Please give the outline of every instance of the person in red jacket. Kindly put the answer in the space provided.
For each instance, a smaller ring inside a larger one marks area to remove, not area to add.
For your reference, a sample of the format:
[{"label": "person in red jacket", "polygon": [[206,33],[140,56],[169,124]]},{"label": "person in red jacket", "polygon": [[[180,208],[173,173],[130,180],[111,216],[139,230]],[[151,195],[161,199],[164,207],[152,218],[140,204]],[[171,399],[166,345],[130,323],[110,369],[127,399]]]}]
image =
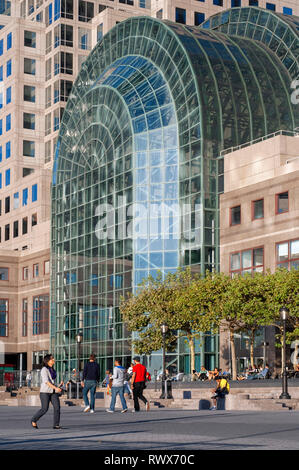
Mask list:
[{"label": "person in red jacket", "polygon": [[131,381],[131,386],[133,393],[134,404],[134,408],[131,412],[140,412],[139,398],[146,406],[146,411],[149,411],[150,408],[148,400],[144,397],[143,392],[145,388],[145,384],[147,371],[145,366],[140,363],[140,357],[136,357],[132,359],[134,362],[133,373]]}]

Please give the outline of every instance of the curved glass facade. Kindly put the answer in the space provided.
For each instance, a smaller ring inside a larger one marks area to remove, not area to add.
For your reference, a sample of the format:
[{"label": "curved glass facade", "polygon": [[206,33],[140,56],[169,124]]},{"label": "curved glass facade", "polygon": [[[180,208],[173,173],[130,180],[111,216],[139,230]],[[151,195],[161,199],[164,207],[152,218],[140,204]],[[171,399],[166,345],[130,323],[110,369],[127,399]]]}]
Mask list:
[{"label": "curved glass facade", "polygon": [[[52,311],[51,336],[59,373],[63,375],[75,368],[77,353],[75,337],[79,327],[83,330],[83,359],[93,352],[98,356],[102,372],[112,367],[113,358],[122,356],[127,363],[131,357],[129,338],[119,314],[120,296],[135,289],[144,277],[162,272],[163,276],[181,266],[191,266],[192,270],[203,273],[208,269],[218,269],[218,195],[223,191],[223,162],[219,159],[220,151],[281,129],[291,130],[299,123],[289,96],[291,74],[283,61],[262,43],[246,37],[239,37],[212,29],[183,26],[146,17],[128,19],[114,27],[95,47],[84,64],[74,85],[64,113],[57,144],[52,187]],[[209,369],[218,364],[217,336],[204,334],[196,346],[196,368],[203,364]],[[175,368],[189,370],[189,355],[182,339],[168,359]],[[149,369],[159,369],[162,355],[158,352],[148,358]]]}]

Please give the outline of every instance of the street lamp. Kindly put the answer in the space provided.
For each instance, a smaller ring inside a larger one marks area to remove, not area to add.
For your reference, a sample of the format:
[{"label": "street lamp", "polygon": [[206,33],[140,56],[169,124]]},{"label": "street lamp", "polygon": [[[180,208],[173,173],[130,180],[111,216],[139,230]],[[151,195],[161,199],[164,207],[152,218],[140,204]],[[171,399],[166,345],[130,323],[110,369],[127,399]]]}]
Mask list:
[{"label": "street lamp", "polygon": [[[167,396],[167,389],[166,372],[165,353],[166,348],[165,345],[165,340],[168,329],[168,325],[165,323],[163,323],[160,328],[161,328],[161,331],[163,339],[163,347],[162,351],[163,351],[162,371],[162,393],[160,397],[161,399],[165,398],[166,400]],[[163,384],[164,381],[164,385]],[[163,387],[164,386],[164,390]]]},{"label": "street lamp", "polygon": [[80,349],[83,338],[83,334],[82,330],[78,330],[78,332],[76,336],[77,350],[77,375],[76,379],[77,385],[77,399],[79,399],[79,394],[80,376],[80,357],[81,349]]},{"label": "street lamp", "polygon": [[286,322],[288,318],[289,312],[288,308],[284,307],[282,307],[279,312],[280,312],[280,316],[283,323],[283,361],[282,368],[283,366],[282,387],[282,394],[280,395],[280,399],[290,399],[291,397],[288,393],[287,375],[286,364]]}]

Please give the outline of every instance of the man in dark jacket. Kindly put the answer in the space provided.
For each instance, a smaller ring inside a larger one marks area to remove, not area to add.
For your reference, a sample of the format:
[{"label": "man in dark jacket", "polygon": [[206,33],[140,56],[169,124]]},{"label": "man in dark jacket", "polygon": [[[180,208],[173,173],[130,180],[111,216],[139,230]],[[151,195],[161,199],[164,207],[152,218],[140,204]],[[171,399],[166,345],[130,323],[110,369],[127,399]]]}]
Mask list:
[{"label": "man in dark jacket", "polygon": [[[94,413],[95,403],[95,396],[97,384],[100,378],[100,373],[98,364],[95,360],[96,358],[94,354],[91,354],[89,360],[85,365],[83,373],[83,380],[81,384],[83,388],[83,397],[85,405],[84,413],[90,411],[90,413]],[[87,395],[90,390],[90,403]]]}]

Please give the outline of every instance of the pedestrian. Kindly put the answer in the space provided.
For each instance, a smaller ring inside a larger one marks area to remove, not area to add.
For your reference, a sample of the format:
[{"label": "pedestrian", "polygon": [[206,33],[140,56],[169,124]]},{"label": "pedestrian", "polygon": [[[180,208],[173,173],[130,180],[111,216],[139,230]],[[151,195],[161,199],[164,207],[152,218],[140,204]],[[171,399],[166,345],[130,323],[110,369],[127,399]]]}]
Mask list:
[{"label": "pedestrian", "polygon": [[213,403],[213,406],[209,409],[212,410],[216,410],[218,405],[218,403],[216,403],[220,400],[223,401],[228,393],[230,388],[228,383],[226,379],[221,377],[222,376],[218,376],[216,379],[217,385],[216,389],[213,390],[214,394],[211,398]]},{"label": "pedestrian", "polygon": [[111,379],[113,380],[111,390],[111,395],[112,395],[111,399],[110,408],[105,411],[113,413],[115,409],[116,398],[119,394],[123,409],[122,412],[123,413],[127,411],[127,406],[126,401],[124,397],[124,384],[126,376],[126,369],[121,365],[121,361],[117,358],[114,365],[115,365]]},{"label": "pedestrian", "polygon": [[26,379],[27,387],[31,389],[32,381],[32,375],[30,371],[29,370],[26,376]]},{"label": "pedestrian", "polygon": [[37,422],[43,415],[47,413],[49,406],[50,401],[54,409],[54,418],[53,429],[61,429],[60,424],[60,406],[59,397],[62,390],[60,386],[63,386],[63,382],[61,382],[59,387],[55,385],[55,381],[57,376],[56,372],[54,368],[55,360],[53,356],[49,354],[46,354],[43,360],[43,366],[41,372],[41,383],[40,392],[41,408],[33,417],[31,421],[31,426],[38,430]]},{"label": "pedestrian", "polygon": [[[95,397],[97,384],[100,378],[100,374],[99,365],[97,364],[95,355],[91,354],[89,358],[89,362],[85,364],[83,372],[83,378],[81,384],[83,391],[83,397],[85,405],[85,409],[82,411],[86,412],[90,411],[90,413],[94,413],[95,409]],[[90,403],[88,397],[88,392],[90,392]]]},{"label": "pedestrian", "polygon": [[133,360],[134,362],[133,373],[131,381],[131,386],[133,391],[134,407],[133,412],[140,412],[139,398],[146,406],[146,411],[149,411],[150,408],[148,400],[143,396],[143,391],[146,387],[145,383],[146,379],[146,375],[147,371],[145,366],[140,363],[140,357],[136,356]]}]

